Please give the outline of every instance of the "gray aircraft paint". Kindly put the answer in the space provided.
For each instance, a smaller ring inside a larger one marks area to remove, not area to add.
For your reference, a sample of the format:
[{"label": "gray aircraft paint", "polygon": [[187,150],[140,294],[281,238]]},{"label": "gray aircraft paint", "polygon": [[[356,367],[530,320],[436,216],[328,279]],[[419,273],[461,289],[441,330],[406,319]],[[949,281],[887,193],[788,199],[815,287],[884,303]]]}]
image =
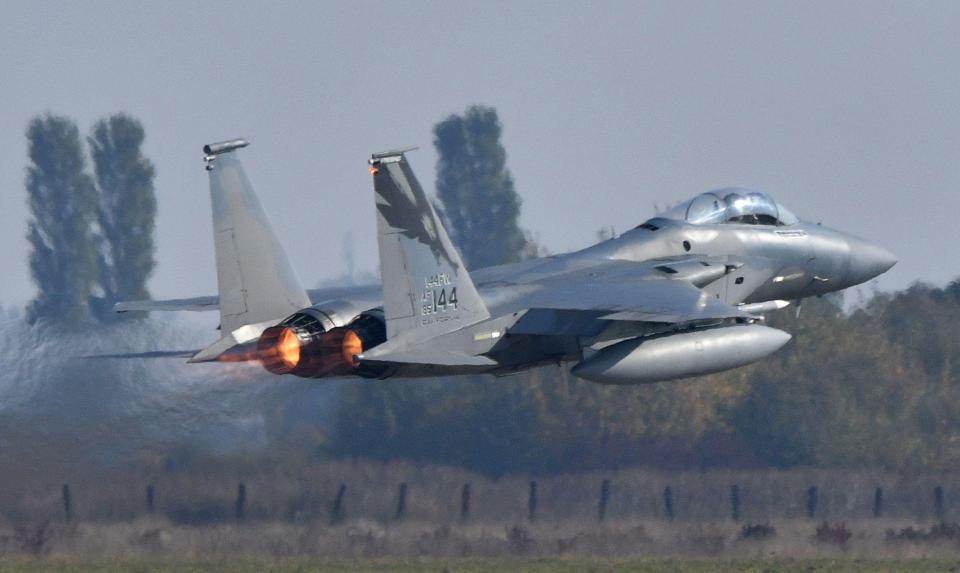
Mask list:
[{"label": "gray aircraft paint", "polygon": [[[724,200],[738,217],[710,222],[689,219],[695,201],[721,196],[707,193],[690,201],[686,217],[664,214],[619,236],[573,253],[467,272],[402,151],[375,154],[371,159],[383,285],[306,293],[300,288],[232,149],[212,159],[211,177],[220,297],[121,303],[117,310],[220,309],[232,333],[191,359],[196,361],[249,355],[250,344],[263,329],[298,311],[320,318],[326,329],[347,325],[360,310],[382,306],[387,340],[352,357],[355,364],[368,375],[429,376],[484,372],[504,374],[546,363],[579,362],[573,372],[589,379],[613,383],[648,382],[708,373],[744,365],[777,350],[790,339],[788,334],[755,324],[754,312],[783,306],[783,302],[835,291],[869,280],[890,268],[897,260],[880,247],[831,229],[795,220],[776,221],[779,205],[762,194],[734,189]],[[744,210],[739,200],[743,193],[770,212]]]},{"label": "gray aircraft paint", "polygon": [[430,202],[410,168],[403,153],[387,152],[374,155],[370,161],[374,184],[384,308],[389,348],[395,348],[398,342],[413,343],[435,337],[480,322],[490,316],[462,262]]},{"label": "gray aircraft paint", "polygon": [[204,151],[221,154],[210,157],[208,162],[218,285],[222,333],[228,334],[242,326],[277,319],[311,304],[277,239],[243,168],[235,153],[218,151],[216,143]]},{"label": "gray aircraft paint", "polygon": [[791,336],[787,332],[756,324],[751,324],[668,335],[642,339],[630,339],[601,350],[572,369],[573,374],[589,380],[612,384],[631,384],[659,382],[722,371],[752,363],[778,350],[790,340]]}]

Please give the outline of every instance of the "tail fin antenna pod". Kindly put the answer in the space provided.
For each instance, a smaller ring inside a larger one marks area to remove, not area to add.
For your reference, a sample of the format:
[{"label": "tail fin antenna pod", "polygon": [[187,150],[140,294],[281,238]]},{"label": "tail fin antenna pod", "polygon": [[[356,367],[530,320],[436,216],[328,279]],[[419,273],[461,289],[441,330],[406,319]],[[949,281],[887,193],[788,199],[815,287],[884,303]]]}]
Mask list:
[{"label": "tail fin antenna pod", "polygon": [[412,171],[404,155],[405,150],[374,154],[369,161],[374,182],[377,217],[377,226],[384,309],[388,339],[399,337],[409,341],[425,340],[487,319],[490,315],[434,209]]},{"label": "tail fin antenna pod", "polygon": [[208,172],[213,215],[214,236],[221,322],[221,330],[226,337],[240,327],[280,319],[310,305],[309,299],[292,268],[284,251],[276,237],[235,151],[249,144],[244,140],[232,140],[204,146]]}]

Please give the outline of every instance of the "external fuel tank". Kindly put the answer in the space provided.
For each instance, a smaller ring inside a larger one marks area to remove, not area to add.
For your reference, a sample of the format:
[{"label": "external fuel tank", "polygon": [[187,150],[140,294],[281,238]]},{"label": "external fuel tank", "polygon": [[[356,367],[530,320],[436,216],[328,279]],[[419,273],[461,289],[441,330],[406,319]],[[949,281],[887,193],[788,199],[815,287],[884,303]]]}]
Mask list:
[{"label": "external fuel tank", "polygon": [[581,378],[601,383],[626,385],[658,382],[707,374],[743,366],[763,358],[778,350],[790,340],[791,335],[783,331],[757,324],[748,324],[689,331],[649,338],[629,339],[602,349],[590,358],[578,363],[571,372]]}]

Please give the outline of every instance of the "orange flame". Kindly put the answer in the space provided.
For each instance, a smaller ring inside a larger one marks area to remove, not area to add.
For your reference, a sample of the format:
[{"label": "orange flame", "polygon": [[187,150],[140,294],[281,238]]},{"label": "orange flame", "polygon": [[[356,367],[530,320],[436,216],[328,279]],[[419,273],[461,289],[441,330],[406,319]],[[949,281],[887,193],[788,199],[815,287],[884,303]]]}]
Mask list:
[{"label": "orange flame", "polygon": [[362,341],[358,334],[353,329],[348,329],[345,333],[342,343],[341,354],[347,365],[354,366],[354,356],[363,353],[363,348]]},{"label": "orange flame", "polygon": [[291,372],[301,361],[301,342],[293,329],[285,327],[271,327],[264,331],[258,342],[258,352],[260,361],[266,370],[275,374],[285,374]]},{"label": "orange flame", "polygon": [[277,357],[282,365],[286,368],[291,370],[299,363],[301,355],[301,349],[300,342],[294,331],[288,328],[284,328],[275,347]]}]

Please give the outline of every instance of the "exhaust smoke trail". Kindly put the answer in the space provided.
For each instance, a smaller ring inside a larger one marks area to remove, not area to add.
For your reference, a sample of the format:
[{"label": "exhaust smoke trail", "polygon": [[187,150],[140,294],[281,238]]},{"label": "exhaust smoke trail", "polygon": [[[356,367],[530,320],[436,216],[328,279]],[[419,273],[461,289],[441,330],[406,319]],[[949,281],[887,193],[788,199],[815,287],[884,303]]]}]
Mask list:
[{"label": "exhaust smoke trail", "polygon": [[[290,377],[271,376],[256,363],[186,364],[184,358],[130,359],[82,358],[102,354],[135,353],[160,349],[203,348],[215,332],[207,317],[156,318],[71,332],[27,323],[16,316],[1,316],[0,325],[0,421],[0,458],[24,471],[67,476],[82,471],[134,465],[163,458],[179,447],[216,453],[260,453],[283,441],[284,434],[302,424],[321,425],[336,387]],[[292,409],[298,409],[300,419],[290,419]],[[316,406],[305,412],[304,404]]]}]

